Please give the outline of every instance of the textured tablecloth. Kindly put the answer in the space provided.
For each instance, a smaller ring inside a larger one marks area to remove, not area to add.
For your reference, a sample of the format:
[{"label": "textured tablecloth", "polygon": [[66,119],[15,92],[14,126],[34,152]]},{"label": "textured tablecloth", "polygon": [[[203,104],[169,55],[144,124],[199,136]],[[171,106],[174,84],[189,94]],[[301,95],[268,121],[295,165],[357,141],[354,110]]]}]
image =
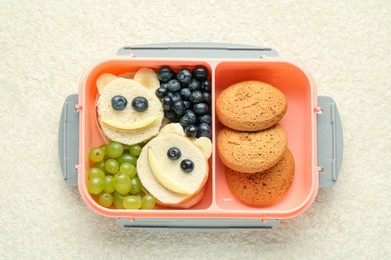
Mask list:
[{"label": "textured tablecloth", "polygon": [[[391,124],[391,2],[386,0],[345,1],[135,1],[34,1],[14,1],[0,0],[0,239],[0,259],[159,259],[240,259],[391,259],[391,144],[390,140]],[[191,42],[195,41],[251,44],[274,47],[282,57],[295,60],[309,69],[318,85],[318,95],[330,95],[336,100],[342,118],[345,142],[343,163],[339,180],[333,188],[320,190],[314,203],[308,210],[293,219],[283,220],[276,229],[269,231],[258,231],[206,233],[120,229],[114,220],[94,213],[82,200],[76,188],[67,187],[61,176],[57,146],[59,118],[64,99],[69,95],[78,91],[78,81],[88,66],[99,59],[113,55],[120,46],[164,42]]]}]

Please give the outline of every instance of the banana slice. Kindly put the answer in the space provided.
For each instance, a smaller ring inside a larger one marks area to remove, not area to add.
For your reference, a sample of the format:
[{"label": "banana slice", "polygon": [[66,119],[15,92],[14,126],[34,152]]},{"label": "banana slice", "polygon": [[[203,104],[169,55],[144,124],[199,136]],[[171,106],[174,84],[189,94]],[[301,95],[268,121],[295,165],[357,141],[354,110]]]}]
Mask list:
[{"label": "banana slice", "polygon": [[154,90],[158,88],[159,88],[160,84],[159,79],[158,81],[157,75],[152,69],[146,68],[142,68],[138,70],[134,76],[134,80],[139,82],[145,86],[147,88]]},{"label": "banana slice", "polygon": [[203,153],[206,159],[207,159],[211,156],[212,152],[212,144],[210,139],[206,137],[201,137],[196,139],[192,141]]},{"label": "banana slice", "polygon": [[144,128],[150,125],[156,121],[157,117],[155,116],[151,116],[139,121],[129,123],[112,120],[108,118],[102,120],[102,122],[109,126],[120,129],[127,130],[132,130]]},{"label": "banana slice", "polygon": [[132,71],[131,72],[127,72],[120,75],[118,76],[120,77],[128,79],[133,79],[136,73],[137,72]]},{"label": "banana slice", "polygon": [[99,95],[100,94],[102,93],[104,88],[108,83],[117,78],[115,75],[107,73],[104,73],[99,76],[96,82],[97,87]]},{"label": "banana slice", "polygon": [[194,191],[190,191],[185,189],[179,185],[176,179],[178,174],[174,174],[174,173],[169,174],[162,169],[161,165],[156,157],[155,153],[154,152],[151,147],[148,147],[147,153],[148,157],[148,162],[151,170],[153,174],[160,184],[162,185],[169,190],[180,194],[189,195]]}]

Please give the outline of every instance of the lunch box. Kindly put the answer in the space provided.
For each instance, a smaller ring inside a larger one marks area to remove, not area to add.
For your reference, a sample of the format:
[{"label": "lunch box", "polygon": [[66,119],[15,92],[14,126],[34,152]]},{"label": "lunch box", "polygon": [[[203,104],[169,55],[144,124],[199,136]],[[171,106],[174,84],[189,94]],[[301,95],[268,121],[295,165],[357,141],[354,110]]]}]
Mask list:
[{"label": "lunch box", "polygon": [[[274,49],[245,45],[209,43],[169,43],[132,46],[119,49],[117,55],[97,62],[89,67],[80,81],[78,94],[71,95],[66,98],[62,111],[59,130],[59,155],[63,177],[67,184],[78,187],[82,199],[96,213],[109,217],[116,218],[118,224],[123,227],[138,228],[201,230],[261,229],[277,227],[281,219],[292,218],[300,214],[310,207],[316,196],[319,188],[332,186],[336,183],[341,165],[343,149],[342,125],[336,103],[330,96],[318,96],[316,84],[308,72],[295,62],[278,57],[278,53]],[[97,96],[96,80],[103,73],[110,73],[116,75],[146,67],[156,70],[163,65],[168,65],[175,70],[185,67],[190,69],[197,65],[204,65],[210,70],[212,86],[212,134],[213,152],[209,161],[210,171],[203,199],[190,209],[176,209],[168,208],[145,210],[132,210],[104,208],[87,192],[87,175],[89,164],[88,152],[91,148],[104,144],[96,122],[95,107]],[[287,134],[288,146],[293,155],[295,163],[295,175],[289,191],[278,201],[268,206],[260,207],[251,206],[241,202],[230,192],[225,179],[225,168],[215,151],[217,133],[222,127],[215,113],[214,101],[222,90],[235,83],[247,80],[257,80],[269,83],[282,91],[286,97],[288,106],[287,112],[280,122]]]}]

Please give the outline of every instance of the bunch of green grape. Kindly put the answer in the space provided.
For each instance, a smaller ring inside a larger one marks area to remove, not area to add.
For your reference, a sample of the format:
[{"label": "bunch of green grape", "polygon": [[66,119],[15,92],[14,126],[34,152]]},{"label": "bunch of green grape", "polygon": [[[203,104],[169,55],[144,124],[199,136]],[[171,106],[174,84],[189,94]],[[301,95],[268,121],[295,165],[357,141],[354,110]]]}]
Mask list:
[{"label": "bunch of green grape", "polygon": [[98,203],[104,207],[111,207],[114,203],[114,207],[118,209],[151,209],[155,207],[156,199],[152,195],[143,193],[142,185],[138,177],[136,168],[138,156],[140,155],[142,147],[138,144],[130,146],[123,145],[117,142],[111,142],[102,146],[92,148],[89,152],[89,159],[95,164],[88,170],[88,179],[87,188],[90,193],[98,197]]}]

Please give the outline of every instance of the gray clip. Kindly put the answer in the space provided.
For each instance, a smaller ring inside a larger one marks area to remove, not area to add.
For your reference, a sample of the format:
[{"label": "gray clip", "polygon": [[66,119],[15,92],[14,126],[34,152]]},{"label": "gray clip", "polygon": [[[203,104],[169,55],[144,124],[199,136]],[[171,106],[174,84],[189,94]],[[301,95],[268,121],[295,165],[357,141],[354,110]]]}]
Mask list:
[{"label": "gray clip", "polygon": [[270,229],[274,228],[280,224],[280,220],[276,219],[271,219],[264,223],[261,219],[239,219],[211,218],[174,218],[160,219],[150,218],[134,219],[131,221],[127,218],[117,218],[117,224],[122,227],[129,228],[157,229],[161,230],[165,230],[169,229],[181,231],[218,231],[241,230]]},{"label": "gray clip", "polygon": [[329,187],[335,184],[339,176],[343,153],[343,136],[341,120],[335,101],[331,97],[325,96],[318,96],[318,105],[321,109],[317,115],[317,135],[318,157],[318,166],[321,167],[319,175],[319,187]]},{"label": "gray clip", "polygon": [[78,103],[78,94],[74,94],[67,97],[64,103],[61,115],[60,123],[59,128],[58,142],[59,146],[59,155],[61,167],[62,172],[64,179],[68,185],[73,186],[77,186],[78,181],[76,165],[78,165],[79,159],[79,112],[74,108]]},{"label": "gray clip", "polygon": [[278,55],[277,51],[273,49],[249,45],[219,43],[197,42],[190,42],[184,43],[179,42],[175,43],[165,43],[141,45],[120,48],[117,52],[117,55],[133,55],[136,57],[149,57],[158,58],[162,57],[181,58],[238,58],[242,59],[251,58],[256,58],[258,59],[264,56],[273,57],[279,56]]}]

